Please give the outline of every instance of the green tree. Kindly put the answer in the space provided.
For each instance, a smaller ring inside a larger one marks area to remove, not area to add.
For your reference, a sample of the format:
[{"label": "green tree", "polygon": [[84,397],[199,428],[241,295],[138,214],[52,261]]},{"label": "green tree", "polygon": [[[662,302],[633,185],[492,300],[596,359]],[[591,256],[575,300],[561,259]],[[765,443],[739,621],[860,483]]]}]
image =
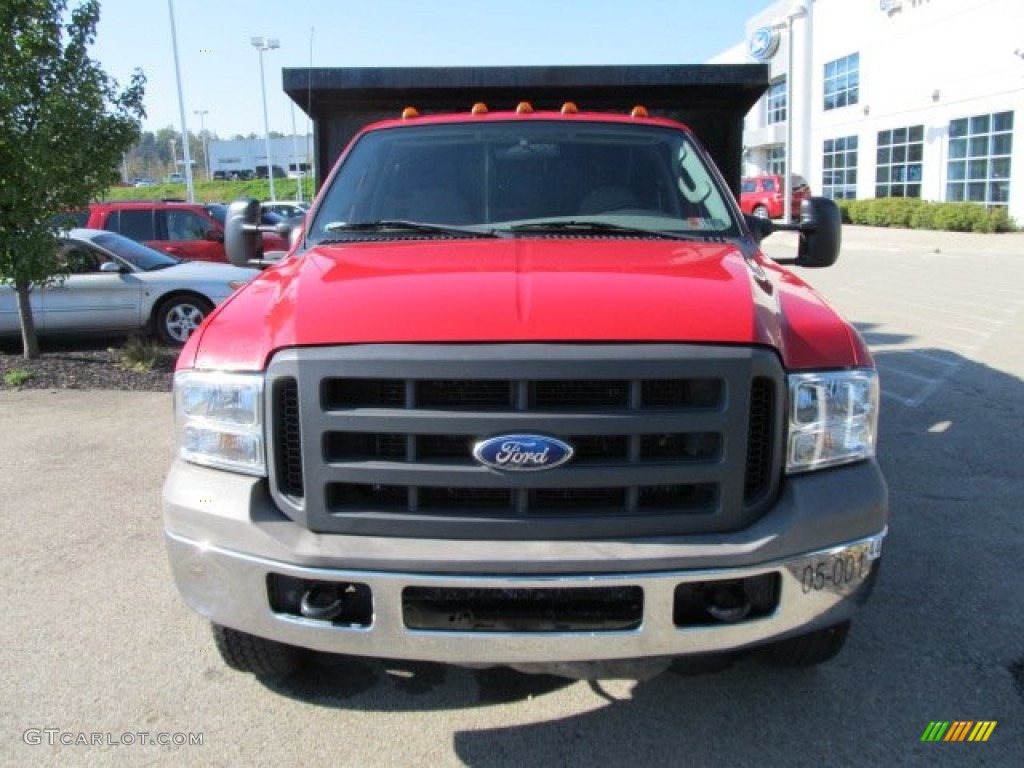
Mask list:
[{"label": "green tree", "polygon": [[123,154],[137,141],[143,109],[144,75],[136,69],[128,86],[122,90],[87,53],[94,40],[99,16],[99,0],[85,0],[69,12],[67,0],[3,0],[0,4],[0,144],[0,280],[16,291],[25,358],[37,357],[39,353],[30,302],[30,292],[64,278],[66,272],[57,259],[59,213],[84,207],[117,180]]}]

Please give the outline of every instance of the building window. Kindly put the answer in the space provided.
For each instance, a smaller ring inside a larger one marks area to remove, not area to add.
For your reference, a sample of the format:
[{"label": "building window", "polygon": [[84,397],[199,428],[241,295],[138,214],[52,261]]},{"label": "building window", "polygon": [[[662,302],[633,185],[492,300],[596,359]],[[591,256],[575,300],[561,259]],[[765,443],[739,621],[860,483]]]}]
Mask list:
[{"label": "building window", "polygon": [[771,83],[767,96],[767,124],[775,124],[787,121],[787,81],[785,76]]},{"label": "building window", "polygon": [[946,197],[948,201],[967,201],[980,203],[990,206],[1003,206],[1008,205],[1012,143],[1013,111],[955,119],[949,123],[949,147]]},{"label": "building window", "polygon": [[875,197],[921,197],[923,142],[923,125],[880,131],[877,136],[876,178]]},{"label": "building window", "polygon": [[825,64],[824,91],[824,110],[826,111],[859,103],[859,52]]},{"label": "building window", "polygon": [[784,176],[786,172],[786,154],[784,145],[774,145],[768,148],[767,161],[767,174],[774,175]]},{"label": "building window", "polygon": [[856,197],[857,181],[857,159],[858,139],[857,135],[825,140],[823,155],[823,194],[833,199],[852,199]]}]

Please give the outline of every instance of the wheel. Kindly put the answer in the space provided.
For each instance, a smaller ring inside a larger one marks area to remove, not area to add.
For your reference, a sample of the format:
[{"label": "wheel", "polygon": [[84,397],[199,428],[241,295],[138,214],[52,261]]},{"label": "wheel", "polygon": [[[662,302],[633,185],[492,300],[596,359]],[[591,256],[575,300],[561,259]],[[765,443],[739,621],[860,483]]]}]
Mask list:
[{"label": "wheel", "polygon": [[212,630],[217,648],[224,662],[231,668],[238,671],[254,674],[258,677],[283,677],[297,668],[302,660],[302,650],[296,647],[252,635],[216,624],[211,624]]},{"label": "wheel", "polygon": [[811,666],[825,662],[835,657],[843,648],[851,623],[847,621],[827,628],[777,642],[764,648],[761,653],[763,658],[770,663],[780,666],[799,667]]},{"label": "wheel", "polygon": [[769,219],[770,217],[768,210],[765,206],[761,205],[757,205],[753,211],[753,215],[759,218],[765,219]]},{"label": "wheel", "polygon": [[179,347],[184,344],[213,308],[213,304],[203,297],[193,295],[177,295],[163,302],[157,310],[154,323],[156,334],[162,343]]}]

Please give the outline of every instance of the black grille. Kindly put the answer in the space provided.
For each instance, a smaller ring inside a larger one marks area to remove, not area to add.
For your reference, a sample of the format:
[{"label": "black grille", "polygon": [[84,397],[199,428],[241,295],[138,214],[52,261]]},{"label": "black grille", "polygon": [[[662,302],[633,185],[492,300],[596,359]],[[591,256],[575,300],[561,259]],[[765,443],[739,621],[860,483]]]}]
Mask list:
[{"label": "black grille", "polygon": [[294,497],[303,497],[304,491],[301,438],[301,424],[297,381],[291,377],[274,382],[274,404],[276,440],[274,444],[278,482],[281,492]]},{"label": "black grille", "polygon": [[[447,539],[588,539],[638,537],[734,530],[749,524],[768,506],[779,485],[783,372],[774,354],[765,350],[689,345],[493,345],[377,345],[291,350],[276,355],[270,366],[274,455],[271,489],[282,510],[314,531]],[[575,454],[566,464],[543,471],[511,472],[485,466],[472,455],[477,441],[512,434],[544,435],[569,443]]]},{"label": "black grille", "polygon": [[757,378],[752,382],[749,412],[748,445],[745,478],[745,501],[751,502],[766,493],[771,488],[773,451],[772,430],[774,421],[775,401],[773,381],[766,378]]}]

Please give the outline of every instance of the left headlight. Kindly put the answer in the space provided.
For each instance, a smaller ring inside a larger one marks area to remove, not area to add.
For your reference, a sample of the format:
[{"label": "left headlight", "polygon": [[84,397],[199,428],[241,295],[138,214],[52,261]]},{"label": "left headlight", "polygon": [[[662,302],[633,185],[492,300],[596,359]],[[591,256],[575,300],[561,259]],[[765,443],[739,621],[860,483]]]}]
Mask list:
[{"label": "left headlight", "polygon": [[852,371],[792,374],[788,377],[790,398],[787,455],[787,472],[796,473],[856,461],[875,456],[879,402],[879,389],[877,373],[867,368]]},{"label": "left headlight", "polygon": [[195,463],[247,474],[262,476],[266,474],[263,417],[263,376],[256,374],[238,374],[214,372],[184,371],[174,374],[174,393],[178,454],[182,459]]}]

